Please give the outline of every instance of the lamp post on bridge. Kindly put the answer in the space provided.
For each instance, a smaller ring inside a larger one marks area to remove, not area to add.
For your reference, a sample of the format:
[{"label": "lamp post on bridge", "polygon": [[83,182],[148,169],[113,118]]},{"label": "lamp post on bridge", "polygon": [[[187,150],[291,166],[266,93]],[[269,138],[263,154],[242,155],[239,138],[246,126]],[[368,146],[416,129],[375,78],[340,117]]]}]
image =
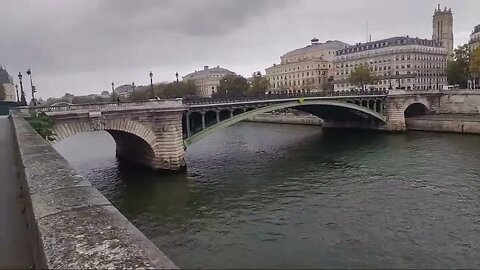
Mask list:
[{"label": "lamp post on bridge", "polygon": [[135,90],[135,86],[136,88],[135,83],[136,82],[132,82],[132,92],[136,91]]},{"label": "lamp post on bridge", "polygon": [[23,89],[23,84],[22,79],[23,77],[21,73],[19,72],[18,76],[20,85],[21,93],[20,103],[24,105],[27,105],[25,95],[25,93]]},{"label": "lamp post on bridge", "polygon": [[179,80],[178,78],[179,76],[178,72],[175,73],[177,86],[178,86]]},{"label": "lamp post on bridge", "polygon": [[115,92],[114,89],[114,82],[111,83],[112,92],[112,96],[113,96]]},{"label": "lamp post on bridge", "polygon": [[151,92],[151,97],[154,98],[155,94],[154,96],[153,83],[153,73],[151,70],[149,74],[150,78],[150,82]]},{"label": "lamp post on bridge", "polygon": [[30,66],[26,72],[27,75],[29,75],[31,87],[32,101],[34,107],[36,105],[35,96],[36,89],[34,85],[33,87],[33,84],[31,72],[31,69]]},{"label": "lamp post on bridge", "polygon": [[17,103],[19,103],[20,100],[18,90],[18,84],[15,84],[16,94]]}]

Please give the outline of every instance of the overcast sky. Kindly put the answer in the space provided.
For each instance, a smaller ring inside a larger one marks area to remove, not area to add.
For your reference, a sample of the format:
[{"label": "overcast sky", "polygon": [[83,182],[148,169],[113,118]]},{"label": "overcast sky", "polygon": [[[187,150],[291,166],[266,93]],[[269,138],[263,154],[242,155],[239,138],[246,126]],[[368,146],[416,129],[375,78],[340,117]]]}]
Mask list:
[{"label": "overcast sky", "polygon": [[454,32],[456,45],[467,42],[470,33],[475,25],[480,23],[480,0],[259,0],[51,0],[0,0],[0,61],[12,75],[23,73],[31,65],[34,82],[41,97],[60,96],[67,92],[79,95],[110,90],[112,81],[119,85],[134,81],[138,85],[149,83],[148,73],[152,69],[155,81],[174,81],[177,70],[180,76],[202,69],[204,65],[214,66],[219,65],[245,76],[259,70],[263,73],[265,68],[279,61],[279,56],[291,50],[308,45],[311,38],[316,37],[321,41],[337,39],[351,44],[365,41],[367,19],[372,40],[407,34],[414,37],[432,38],[432,14],[438,3],[451,7],[454,14]]}]

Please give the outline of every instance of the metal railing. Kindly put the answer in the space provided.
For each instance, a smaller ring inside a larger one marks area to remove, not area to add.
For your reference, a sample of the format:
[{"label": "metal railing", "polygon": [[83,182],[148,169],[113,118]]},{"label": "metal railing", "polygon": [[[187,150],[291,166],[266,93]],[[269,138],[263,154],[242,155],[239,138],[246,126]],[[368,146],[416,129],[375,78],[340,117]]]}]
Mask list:
[{"label": "metal railing", "polygon": [[353,96],[370,96],[387,95],[389,91],[385,90],[368,90],[364,91],[360,90],[352,90],[348,91],[319,92],[301,93],[287,93],[256,95],[232,96],[219,97],[207,98],[197,98],[191,97],[182,99],[185,105],[216,104],[227,103],[243,102],[252,101],[273,100],[286,99],[297,98],[320,97],[330,97]]},{"label": "metal railing", "polygon": [[99,103],[77,104],[66,104],[50,106],[20,107],[20,109],[27,109],[31,111],[42,112],[58,112],[67,111],[90,110],[106,110],[113,109],[111,110],[120,109],[138,107],[174,107],[183,106],[181,97],[177,99],[172,99],[150,100],[141,101],[125,102],[109,102]]}]

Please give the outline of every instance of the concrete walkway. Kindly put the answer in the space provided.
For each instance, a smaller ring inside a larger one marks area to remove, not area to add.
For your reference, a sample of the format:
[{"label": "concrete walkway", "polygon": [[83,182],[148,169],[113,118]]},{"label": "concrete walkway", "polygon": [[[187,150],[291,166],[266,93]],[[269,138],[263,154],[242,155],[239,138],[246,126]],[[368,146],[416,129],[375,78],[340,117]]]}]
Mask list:
[{"label": "concrete walkway", "polygon": [[11,268],[29,268],[33,265],[32,252],[27,227],[25,214],[23,213],[24,205],[20,190],[20,185],[15,164],[15,160],[14,143],[12,125],[9,119],[4,116],[0,116],[0,269]]}]

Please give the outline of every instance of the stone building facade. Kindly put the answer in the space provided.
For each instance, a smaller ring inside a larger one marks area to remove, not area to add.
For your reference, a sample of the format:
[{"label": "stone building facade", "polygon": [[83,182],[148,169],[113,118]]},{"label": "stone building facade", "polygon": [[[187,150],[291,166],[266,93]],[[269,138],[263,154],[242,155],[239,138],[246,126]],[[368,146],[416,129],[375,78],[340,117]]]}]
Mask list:
[{"label": "stone building facade", "polygon": [[433,23],[433,29],[432,40],[437,42],[441,42],[448,52],[449,59],[453,58],[454,48],[453,23],[453,14],[451,10],[445,7],[443,11],[441,10],[440,3],[437,8],[434,12],[432,23]]},{"label": "stone building facade", "polygon": [[375,75],[379,81],[371,85],[367,85],[368,89],[372,89],[388,90],[393,89],[416,90],[440,89],[447,84],[446,70],[447,62],[447,49],[442,46],[441,42],[431,40],[407,37],[396,37],[365,43],[359,43],[353,46],[337,51],[334,63],[335,67],[335,84],[334,89],[341,91],[355,89],[359,88],[348,83],[348,77],[359,65],[366,64]]},{"label": "stone building facade", "polygon": [[480,24],[476,26],[475,27],[471,35],[470,34],[470,39],[469,44],[471,45],[471,49],[474,50],[479,47],[480,47]]},{"label": "stone building facade", "polygon": [[210,97],[216,92],[221,80],[227,75],[234,75],[235,73],[227,69],[218,66],[214,68],[209,68],[209,66],[204,66],[204,69],[200,71],[196,71],[187,75],[182,77],[185,82],[190,80],[194,81],[197,89],[196,95],[200,97]]},{"label": "stone building facade", "polygon": [[0,84],[2,84],[5,90],[5,92],[6,96],[4,101],[10,101],[14,102],[17,101],[16,96],[16,91],[13,83],[13,79],[8,73],[4,67],[0,65]]},{"label": "stone building facade", "polygon": [[291,51],[282,56],[280,64],[276,64],[266,69],[266,76],[269,81],[269,92],[300,92],[317,91],[321,90],[324,84],[333,81],[334,71],[333,62],[336,51],[345,48],[350,45],[337,40],[332,41],[330,40],[323,43],[318,43],[318,39],[312,39],[311,44],[305,47]]}]

